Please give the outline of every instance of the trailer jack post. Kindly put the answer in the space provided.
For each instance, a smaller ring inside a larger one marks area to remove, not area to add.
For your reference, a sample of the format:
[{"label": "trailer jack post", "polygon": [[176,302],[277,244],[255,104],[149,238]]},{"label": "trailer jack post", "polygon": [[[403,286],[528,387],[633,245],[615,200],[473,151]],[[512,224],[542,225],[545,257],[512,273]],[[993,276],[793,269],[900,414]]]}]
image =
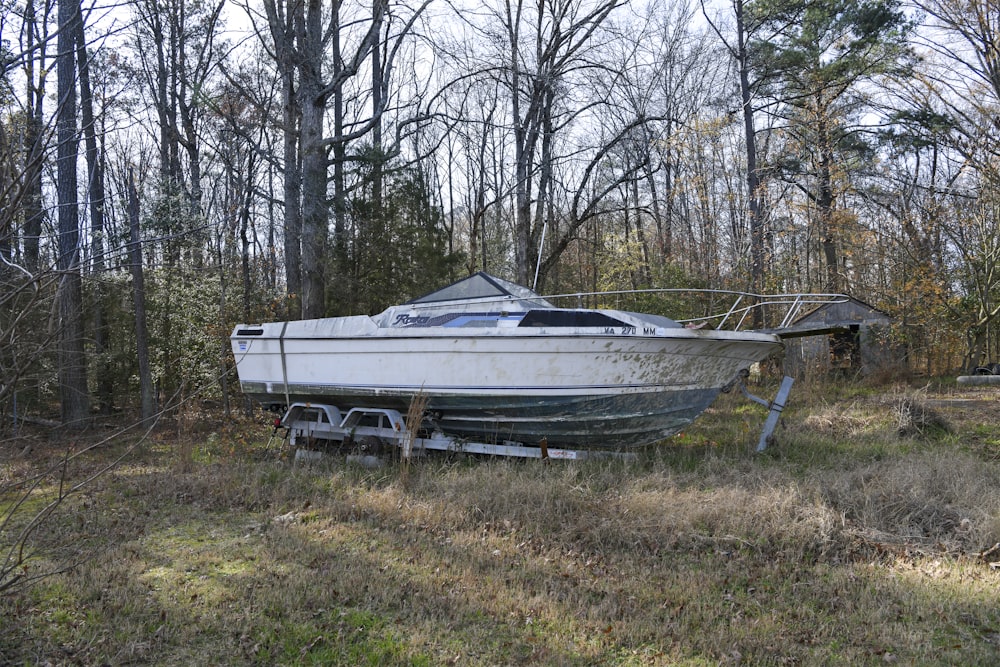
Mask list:
[{"label": "trailer jack post", "polygon": [[794,380],[791,376],[784,376],[775,399],[771,402],[749,393],[742,381],[739,382],[740,389],[747,398],[768,408],[769,412],[763,428],[755,452],[763,452],[771,441],[782,412],[787,402]]}]

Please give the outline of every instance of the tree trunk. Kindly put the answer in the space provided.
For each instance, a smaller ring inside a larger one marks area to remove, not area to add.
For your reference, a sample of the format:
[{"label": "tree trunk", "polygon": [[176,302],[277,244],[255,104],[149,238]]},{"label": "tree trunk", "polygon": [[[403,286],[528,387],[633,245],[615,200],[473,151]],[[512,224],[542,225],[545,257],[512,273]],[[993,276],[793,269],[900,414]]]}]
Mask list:
[{"label": "tree trunk", "polygon": [[284,241],[286,292],[288,296],[289,320],[302,316],[301,305],[302,286],[301,263],[301,166],[299,148],[299,129],[301,113],[294,89],[294,74],[290,71],[282,73],[283,83],[283,153]]},{"label": "tree trunk", "polygon": [[153,73],[155,90],[155,104],[158,117],[159,141],[159,171],[160,177],[164,182],[168,182],[171,172],[171,163],[169,146],[171,142],[171,128],[169,123],[168,106],[168,70],[165,50],[166,44],[160,12],[153,6],[147,8],[149,15],[149,27],[153,41],[155,61],[155,69]]},{"label": "tree trunk", "polygon": [[301,254],[302,272],[302,317],[306,319],[321,317],[325,314],[325,270],[328,212],[326,197],[326,165],[325,152],[322,141],[323,106],[313,101],[307,101],[303,104],[302,123],[302,202],[302,229],[301,236],[302,250]]},{"label": "tree trunk", "polygon": [[236,194],[241,197],[239,223],[241,262],[241,277],[244,302],[243,321],[249,321],[250,317],[248,297],[251,290],[250,239],[249,231],[254,188],[253,183],[255,175],[255,156],[252,151],[248,151],[246,174],[239,174],[236,180],[240,187],[240,191]]},{"label": "tree trunk", "polygon": [[829,134],[824,116],[821,116],[818,126],[818,132],[820,156],[817,175],[818,189],[816,201],[820,240],[825,266],[825,278],[824,291],[835,293],[841,290],[841,284],[834,219],[834,209],[835,201],[832,178],[833,153]]},{"label": "tree trunk", "polygon": [[302,292],[301,253],[301,168],[300,145],[301,108],[295,87],[296,58],[295,38],[300,25],[304,23],[302,16],[302,3],[290,3],[286,6],[277,0],[264,0],[263,4],[281,78],[283,155],[282,175],[283,181],[283,206],[285,273],[288,319],[295,319],[302,316],[301,300]]},{"label": "tree trunk", "polygon": [[530,275],[530,232],[531,170],[534,142],[530,141],[534,124],[530,113],[532,108],[529,103],[527,110],[522,111],[521,95],[523,79],[521,70],[519,49],[520,39],[521,4],[515,3],[515,15],[508,15],[508,22],[507,26],[510,52],[509,56],[511,105],[511,114],[514,124],[514,251],[516,282],[522,285],[529,285]]},{"label": "tree trunk", "polygon": [[93,318],[94,355],[96,359],[97,398],[101,414],[110,414],[112,410],[114,387],[111,364],[108,359],[108,326],[106,310],[106,288],[103,274],[105,269],[104,248],[105,206],[106,202],[103,163],[98,147],[88,55],[81,9],[79,13],[75,31],[79,72],[82,129],[85,140],[85,151],[88,168],[88,185],[91,225],[91,240],[92,270],[97,277],[91,310]]},{"label": "tree trunk", "polygon": [[327,192],[327,163],[323,132],[326,101],[322,79],[322,3],[318,0],[308,0],[304,28],[299,33],[303,41],[300,45],[302,56],[300,67],[299,91],[301,103],[302,195],[302,318],[309,319],[322,317],[326,311],[325,269],[328,215]]},{"label": "tree trunk", "polygon": [[[381,58],[380,39],[382,24],[382,14],[379,7],[383,0],[373,0],[373,30],[377,36],[371,50],[371,63],[372,127],[372,159],[371,184],[371,201],[372,213],[369,221],[378,231],[378,238],[385,238],[388,222],[385,215],[383,199],[384,181],[384,162],[381,113],[383,101],[382,78],[383,74]],[[391,273],[397,269],[391,262],[382,267],[382,273],[389,274],[385,276],[387,284],[392,284],[393,279]]]},{"label": "tree trunk", "polygon": [[[377,37],[371,53],[371,85],[373,124],[372,129],[372,144],[374,152],[374,160],[372,174],[372,199],[375,216],[380,220],[383,216],[382,206],[383,184],[382,127],[381,115],[383,91],[382,86],[382,79],[383,75],[381,57],[380,41]],[[382,15],[378,7],[382,0],[374,0],[373,13],[374,29],[377,35],[381,35]]]},{"label": "tree trunk", "polygon": [[[342,85],[344,64],[341,55],[339,4],[332,9],[331,51],[333,58],[332,68],[333,86],[331,94],[333,129],[333,135],[338,138],[333,145],[333,179],[334,261],[335,281],[340,285],[341,295],[348,297],[353,302],[355,278],[349,270],[348,249],[349,241],[347,231],[347,195],[346,172],[347,143],[342,138],[344,134],[344,90]],[[343,310],[353,311],[353,304]]]},{"label": "tree trunk", "polygon": [[664,222],[660,205],[660,200],[654,176],[654,169],[648,165],[644,171],[644,178],[649,189],[652,211],[653,221],[654,219],[656,249],[658,253],[658,259],[665,260],[669,258],[669,227]]},{"label": "tree trunk", "polygon": [[[231,351],[229,339],[220,336],[219,377],[220,392],[222,397],[224,417],[228,420],[231,416],[231,407],[229,391],[229,369],[228,361]],[[222,251],[223,241],[219,238],[216,247],[216,259],[219,269],[219,286],[220,290],[219,301],[220,328],[225,330],[226,324],[227,298],[227,286],[225,265]],[[244,317],[242,321],[246,322],[250,318]]]},{"label": "tree trunk", "polygon": [[140,405],[142,422],[147,426],[151,425],[156,413],[156,405],[149,356],[144,284],[144,272],[139,224],[140,208],[133,173],[130,169],[128,176],[128,209],[130,233],[129,253],[133,283],[134,304],[136,329],[135,334],[140,386]]},{"label": "tree trunk", "polygon": [[[746,155],[746,172],[747,196],[750,236],[750,290],[758,295],[764,292],[765,260],[765,224],[763,218],[760,176],[757,161],[757,151],[753,101],[749,78],[749,62],[743,0],[735,0],[738,44],[737,52]],[[764,314],[759,307],[752,311],[752,327],[761,329],[764,325]]]},{"label": "tree trunk", "polygon": [[82,285],[80,270],[79,222],[76,170],[78,147],[76,120],[75,56],[74,21],[78,20],[79,5],[77,0],[59,0],[58,12],[60,29],[58,38],[57,75],[58,100],[57,119],[57,141],[58,254],[57,265],[60,272],[59,301],[60,329],[59,376],[63,425],[72,428],[85,428],[88,422],[90,410],[83,326]]},{"label": "tree trunk", "polygon": [[[25,4],[25,15],[26,49],[31,52],[36,50],[36,56],[25,58],[26,93],[28,102],[25,121],[24,155],[24,229],[23,233],[24,263],[27,270],[36,274],[40,268],[40,238],[43,220],[42,203],[42,177],[44,156],[43,119],[43,105],[45,97],[44,83],[46,66],[46,54],[47,34],[39,34],[39,25],[46,32],[46,16],[37,21],[33,0],[27,0]],[[36,79],[35,60],[39,63]]]}]

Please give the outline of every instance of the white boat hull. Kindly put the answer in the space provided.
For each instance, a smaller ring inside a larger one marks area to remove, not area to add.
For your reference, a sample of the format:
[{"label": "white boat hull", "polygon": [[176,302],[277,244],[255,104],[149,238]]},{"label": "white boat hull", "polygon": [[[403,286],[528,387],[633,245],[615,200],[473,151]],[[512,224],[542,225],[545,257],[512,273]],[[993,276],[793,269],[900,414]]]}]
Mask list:
[{"label": "white boat hull", "polygon": [[[424,394],[436,428],[451,435],[483,441],[514,441],[530,444],[618,447],[643,445],[663,439],[683,428],[705,409],[738,372],[780,350],[780,339],[768,334],[706,330],[649,328],[644,334],[632,327],[547,330],[543,328],[441,329],[380,329],[363,317],[266,324],[253,329],[238,327],[231,340],[244,393],[274,409],[301,401],[333,404],[344,410],[354,407],[384,407],[405,411],[415,395]],[[343,331],[364,332],[360,335],[344,336]]]}]

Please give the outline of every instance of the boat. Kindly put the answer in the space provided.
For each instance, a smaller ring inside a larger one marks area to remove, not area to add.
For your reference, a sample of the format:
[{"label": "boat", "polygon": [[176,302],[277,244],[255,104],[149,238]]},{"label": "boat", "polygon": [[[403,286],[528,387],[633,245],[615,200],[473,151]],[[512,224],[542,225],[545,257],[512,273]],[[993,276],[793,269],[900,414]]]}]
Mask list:
[{"label": "boat", "polygon": [[680,431],[706,409],[720,393],[752,365],[783,350],[779,335],[768,333],[689,326],[664,316],[609,309],[563,308],[523,286],[480,272],[425,296],[389,308],[379,314],[239,325],[232,332],[231,343],[242,392],[277,413],[295,403],[329,404],[345,412],[352,408],[389,408],[404,413],[418,395],[426,404],[425,427],[455,438],[489,442],[510,442],[533,446],[575,446],[585,448],[631,448],[658,442]]}]

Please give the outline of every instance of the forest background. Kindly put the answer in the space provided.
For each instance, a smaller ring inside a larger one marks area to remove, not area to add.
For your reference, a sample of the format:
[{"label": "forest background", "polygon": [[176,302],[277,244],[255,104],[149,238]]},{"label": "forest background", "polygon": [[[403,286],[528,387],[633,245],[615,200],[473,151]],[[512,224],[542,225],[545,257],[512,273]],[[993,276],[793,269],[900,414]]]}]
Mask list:
[{"label": "forest background", "polygon": [[[0,411],[10,416],[60,405],[63,424],[83,426],[95,411],[132,408],[147,416],[191,397],[220,398],[228,412],[232,393],[228,333],[239,322],[375,312],[481,269],[549,293],[663,287],[694,287],[773,292],[845,292],[891,314],[912,373],[939,374],[1000,358],[1000,141],[1000,8],[994,0],[759,0],[712,3],[605,0],[492,1],[466,6],[445,1],[143,0],[106,4],[67,0],[0,0]],[[677,317],[699,315],[657,296],[633,305]]]}]

